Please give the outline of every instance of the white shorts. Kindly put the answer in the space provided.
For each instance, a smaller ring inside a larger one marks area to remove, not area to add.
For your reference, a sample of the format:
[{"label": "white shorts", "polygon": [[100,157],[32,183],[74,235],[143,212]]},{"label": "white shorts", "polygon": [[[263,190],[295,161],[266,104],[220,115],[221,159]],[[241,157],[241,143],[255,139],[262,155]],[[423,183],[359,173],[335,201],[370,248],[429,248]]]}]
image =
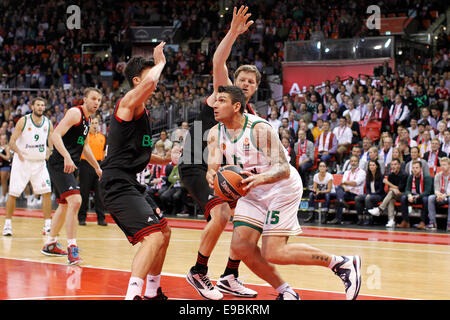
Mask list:
[{"label": "white shorts", "polygon": [[51,192],[51,183],[45,160],[41,161],[35,161],[27,160],[21,161],[16,153],[12,162],[9,189],[9,194],[15,197],[19,197],[22,193],[29,182],[31,182],[34,194],[43,194]]},{"label": "white shorts", "polygon": [[303,187],[300,176],[295,168],[291,167],[291,172],[290,177],[277,183],[259,186],[250,191],[245,197],[240,198],[237,202],[233,220],[234,226],[247,226],[256,229],[264,236],[291,236],[300,234],[302,231],[298,221],[298,210],[301,200],[303,191]]}]

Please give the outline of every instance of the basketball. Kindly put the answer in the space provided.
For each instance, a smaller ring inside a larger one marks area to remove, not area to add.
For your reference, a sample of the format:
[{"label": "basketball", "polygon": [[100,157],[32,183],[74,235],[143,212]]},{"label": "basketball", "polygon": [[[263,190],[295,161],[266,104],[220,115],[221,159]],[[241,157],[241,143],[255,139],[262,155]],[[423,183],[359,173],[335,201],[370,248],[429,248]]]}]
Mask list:
[{"label": "basketball", "polygon": [[244,186],[241,182],[248,176],[240,174],[242,168],[238,166],[234,165],[228,165],[223,167],[218,171],[216,176],[214,180],[214,189],[217,196],[228,201],[234,201],[238,199],[243,196],[245,196],[247,192],[243,190]]}]

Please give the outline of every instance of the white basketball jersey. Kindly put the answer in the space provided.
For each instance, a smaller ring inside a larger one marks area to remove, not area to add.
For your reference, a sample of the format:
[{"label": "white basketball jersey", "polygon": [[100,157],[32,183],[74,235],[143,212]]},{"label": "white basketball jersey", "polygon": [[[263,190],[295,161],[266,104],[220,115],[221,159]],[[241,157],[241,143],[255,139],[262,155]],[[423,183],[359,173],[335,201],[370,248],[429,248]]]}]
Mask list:
[{"label": "white basketball jersey", "polygon": [[32,119],[31,114],[27,114],[25,117],[25,124],[21,134],[17,140],[16,139],[16,144],[19,150],[23,151],[23,155],[26,160],[45,160],[47,148],[47,140],[49,132],[50,126],[48,118],[44,116],[40,125],[35,124]]},{"label": "white basketball jersey", "polygon": [[[245,122],[243,128],[238,137],[234,139],[231,138],[229,133],[223,124],[224,123],[219,123],[219,147],[226,159],[227,164],[232,164],[241,166],[245,171],[249,171],[255,174],[264,172],[270,169],[270,163],[261,150],[257,149],[256,142],[254,135],[254,126],[258,123],[266,123],[273,131],[273,129],[267,121],[257,116],[245,113]],[[283,148],[286,157],[289,162],[289,156],[285,148]]]}]

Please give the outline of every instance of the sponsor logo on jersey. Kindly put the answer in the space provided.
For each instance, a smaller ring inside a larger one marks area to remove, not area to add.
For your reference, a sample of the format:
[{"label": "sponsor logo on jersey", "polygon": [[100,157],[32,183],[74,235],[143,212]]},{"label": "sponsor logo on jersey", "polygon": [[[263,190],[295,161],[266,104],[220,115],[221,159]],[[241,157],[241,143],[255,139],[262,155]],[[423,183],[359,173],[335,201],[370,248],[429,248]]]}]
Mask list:
[{"label": "sponsor logo on jersey", "polygon": [[224,143],[221,144],[221,148],[224,152],[226,149],[226,144]]},{"label": "sponsor logo on jersey", "polygon": [[248,138],[245,138],[243,144],[243,151],[245,152],[249,152],[250,150],[250,142]]}]

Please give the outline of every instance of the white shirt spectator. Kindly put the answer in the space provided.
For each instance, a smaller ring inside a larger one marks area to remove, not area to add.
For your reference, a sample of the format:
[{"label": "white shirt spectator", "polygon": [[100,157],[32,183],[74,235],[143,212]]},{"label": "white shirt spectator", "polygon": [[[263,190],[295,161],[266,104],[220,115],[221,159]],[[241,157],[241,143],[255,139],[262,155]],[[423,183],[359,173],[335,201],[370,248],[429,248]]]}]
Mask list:
[{"label": "white shirt spectator", "polygon": [[343,116],[346,116],[346,114],[350,114],[351,119],[355,122],[359,122],[361,119],[361,112],[357,109],[355,108],[351,110],[350,109],[343,112]]},{"label": "white shirt spectator", "polygon": [[282,125],[281,121],[278,119],[272,120],[270,117],[268,120],[269,124],[273,127],[276,132],[278,132],[279,127]]},{"label": "white shirt spectator", "polygon": [[[317,185],[318,190],[321,191],[327,190],[329,181],[333,181],[333,176],[331,173],[327,172],[326,171],[325,177],[321,182],[319,178],[319,173],[316,173],[313,178],[313,183],[314,181]],[[331,192],[335,192],[335,187],[333,183],[332,182],[332,187]]]},{"label": "white shirt spectator", "polygon": [[343,180],[341,181],[355,181],[357,186],[353,186],[349,187],[348,191],[358,195],[360,195],[364,194],[364,189],[366,177],[366,172],[360,168],[356,168],[353,172],[350,170],[346,171],[343,176]]},{"label": "white shirt spectator", "polygon": [[341,126],[337,126],[339,127],[334,128],[333,133],[336,137],[339,145],[344,144],[351,144],[353,134],[351,130],[348,126],[344,126],[343,129]]}]

